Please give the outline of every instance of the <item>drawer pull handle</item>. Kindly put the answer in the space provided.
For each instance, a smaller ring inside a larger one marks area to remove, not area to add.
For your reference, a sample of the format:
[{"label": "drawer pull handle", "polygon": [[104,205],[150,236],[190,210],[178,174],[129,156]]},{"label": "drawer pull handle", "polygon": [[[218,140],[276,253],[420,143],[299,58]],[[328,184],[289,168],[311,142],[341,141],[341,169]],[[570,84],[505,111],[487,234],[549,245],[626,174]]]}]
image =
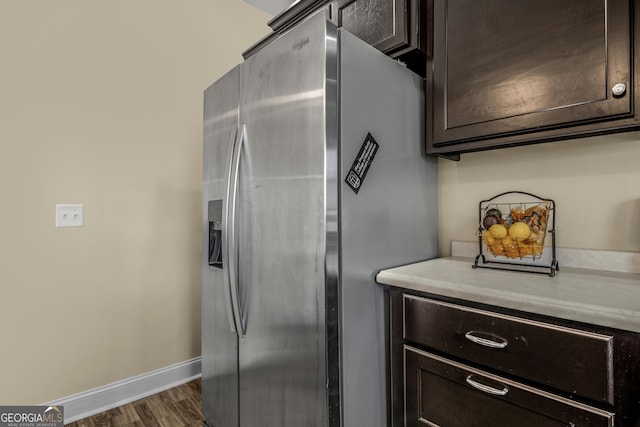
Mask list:
[{"label": "drawer pull handle", "polygon": [[507,394],[509,390],[507,386],[505,386],[501,389],[497,389],[478,382],[472,379],[472,375],[466,376],[466,381],[468,384],[476,389],[486,393],[499,396],[503,396]]},{"label": "drawer pull handle", "polygon": [[492,348],[497,349],[502,349],[506,348],[508,344],[507,340],[497,337],[492,337],[495,339],[491,339],[479,336],[477,331],[470,331],[465,334],[465,338],[472,342],[483,346]]}]

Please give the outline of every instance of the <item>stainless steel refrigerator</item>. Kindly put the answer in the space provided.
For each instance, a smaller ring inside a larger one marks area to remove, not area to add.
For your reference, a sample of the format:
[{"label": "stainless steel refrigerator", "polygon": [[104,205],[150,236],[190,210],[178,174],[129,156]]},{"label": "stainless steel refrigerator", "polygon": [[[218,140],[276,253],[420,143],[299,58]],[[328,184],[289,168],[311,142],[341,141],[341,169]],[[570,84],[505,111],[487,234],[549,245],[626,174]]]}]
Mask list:
[{"label": "stainless steel refrigerator", "polygon": [[206,424],[213,427],[356,427],[387,426],[387,398],[385,304],[383,288],[374,282],[378,270],[437,256],[437,161],[424,156],[424,83],[421,78],[347,32],[337,29],[319,12],[276,39],[211,85],[204,93],[204,142],[202,312],[202,392]]}]

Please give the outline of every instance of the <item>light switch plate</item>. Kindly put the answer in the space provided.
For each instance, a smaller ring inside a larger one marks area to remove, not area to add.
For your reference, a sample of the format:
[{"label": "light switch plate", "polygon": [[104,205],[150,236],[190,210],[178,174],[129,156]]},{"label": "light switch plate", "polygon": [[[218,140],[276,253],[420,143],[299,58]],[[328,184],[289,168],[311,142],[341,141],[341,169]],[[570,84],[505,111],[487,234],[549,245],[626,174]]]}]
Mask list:
[{"label": "light switch plate", "polygon": [[82,227],[84,224],[84,214],[83,216],[84,205],[80,204],[56,204],[56,227]]}]

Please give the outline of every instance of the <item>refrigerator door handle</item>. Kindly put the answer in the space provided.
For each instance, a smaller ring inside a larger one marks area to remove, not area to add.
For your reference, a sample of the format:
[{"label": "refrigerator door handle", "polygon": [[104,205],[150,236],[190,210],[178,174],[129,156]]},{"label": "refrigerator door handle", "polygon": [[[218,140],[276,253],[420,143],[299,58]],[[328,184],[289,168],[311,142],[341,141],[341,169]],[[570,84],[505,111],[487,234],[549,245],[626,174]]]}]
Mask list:
[{"label": "refrigerator door handle", "polygon": [[231,139],[226,165],[226,181],[224,202],[223,211],[223,229],[221,235],[222,257],[224,261],[223,272],[225,297],[230,328],[235,333],[239,330],[234,309],[231,275],[232,263],[229,256],[230,218],[229,213],[231,205],[235,204],[235,197],[232,197],[232,174],[235,155],[235,148],[237,145],[238,135],[238,128],[236,127]]},{"label": "refrigerator door handle", "polygon": [[228,274],[230,286],[229,286],[236,328],[239,335],[245,337],[245,327],[240,309],[239,294],[238,290],[239,284],[237,257],[238,253],[236,227],[237,214],[236,212],[239,181],[239,173],[242,148],[246,138],[246,127],[244,124],[239,127],[232,152],[232,161],[229,173],[228,189],[227,220],[227,258]]}]

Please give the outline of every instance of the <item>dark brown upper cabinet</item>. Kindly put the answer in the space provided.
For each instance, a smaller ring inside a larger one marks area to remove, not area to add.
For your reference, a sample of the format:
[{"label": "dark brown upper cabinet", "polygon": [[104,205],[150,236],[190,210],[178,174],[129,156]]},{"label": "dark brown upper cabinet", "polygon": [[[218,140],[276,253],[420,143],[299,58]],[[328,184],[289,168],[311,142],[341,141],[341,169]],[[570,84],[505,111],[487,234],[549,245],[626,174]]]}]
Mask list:
[{"label": "dark brown upper cabinet", "polygon": [[424,77],[426,57],[428,53],[427,36],[431,31],[421,27],[429,22],[427,2],[423,0],[302,0],[293,4],[286,10],[271,20],[268,24],[277,35],[284,32],[312,13],[322,8],[326,8],[331,21],[339,27],[343,28],[384,53],[405,62],[407,66]]},{"label": "dark brown upper cabinet", "polygon": [[381,51],[393,57],[397,57],[416,49],[426,54],[426,31],[420,32],[420,24],[425,21],[427,8],[422,0],[336,0],[331,3],[331,18],[334,23],[350,32]]},{"label": "dark brown upper cabinet", "polygon": [[459,153],[635,129],[639,127],[637,94],[639,85],[634,73],[638,68],[638,49],[633,36],[638,33],[639,0],[548,0],[526,1],[500,0],[433,0],[433,54],[427,60],[427,152],[455,158]]}]

